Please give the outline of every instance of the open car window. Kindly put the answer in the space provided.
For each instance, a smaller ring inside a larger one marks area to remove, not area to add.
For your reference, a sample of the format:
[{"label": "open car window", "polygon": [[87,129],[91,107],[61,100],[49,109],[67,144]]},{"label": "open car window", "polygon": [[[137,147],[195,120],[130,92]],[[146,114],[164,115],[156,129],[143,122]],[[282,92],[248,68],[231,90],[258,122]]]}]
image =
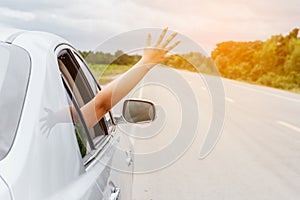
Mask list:
[{"label": "open car window", "polygon": [[[64,49],[58,53],[58,64],[61,72],[64,78],[69,86],[72,93],[77,103],[79,108],[81,108],[87,103],[92,100],[95,96],[100,90],[100,88],[95,79],[89,70],[88,67],[82,58],[80,57],[70,49]],[[89,129],[88,132],[93,144],[92,145],[96,150],[99,145],[99,147],[105,142],[110,130],[110,126],[112,126],[110,115],[109,113],[99,121],[94,127]]]},{"label": "open car window", "polygon": [[[73,51],[74,55],[74,56],[76,60],[79,64],[81,68],[83,73],[85,76],[91,87],[92,92],[93,92],[95,96],[101,89],[99,85],[97,80],[96,80],[92,74],[92,73],[89,69],[83,58],[81,58],[77,52]],[[112,119],[113,119],[110,112],[106,114],[105,114],[103,118],[104,121],[108,129],[109,134],[112,130],[110,128],[112,127],[113,123]]]}]

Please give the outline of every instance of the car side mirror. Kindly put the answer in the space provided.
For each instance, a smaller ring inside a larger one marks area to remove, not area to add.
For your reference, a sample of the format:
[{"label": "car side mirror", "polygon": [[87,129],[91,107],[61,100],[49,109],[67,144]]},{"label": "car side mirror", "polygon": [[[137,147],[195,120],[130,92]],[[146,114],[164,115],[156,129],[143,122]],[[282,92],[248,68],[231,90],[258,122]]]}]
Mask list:
[{"label": "car side mirror", "polygon": [[154,121],[156,113],[155,107],[154,103],[153,103],[149,101],[137,99],[128,99],[127,101],[126,99],[123,105],[123,110],[122,114],[125,121],[131,123],[145,123]]}]

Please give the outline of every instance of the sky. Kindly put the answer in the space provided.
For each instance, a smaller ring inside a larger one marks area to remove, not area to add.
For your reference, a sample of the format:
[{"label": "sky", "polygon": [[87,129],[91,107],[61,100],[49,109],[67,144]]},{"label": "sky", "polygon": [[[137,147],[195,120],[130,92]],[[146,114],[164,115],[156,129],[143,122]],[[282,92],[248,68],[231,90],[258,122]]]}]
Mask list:
[{"label": "sky", "polygon": [[168,27],[188,37],[203,47],[205,51],[209,53],[215,48],[217,43],[230,40],[239,41],[267,40],[271,35],[280,34],[285,35],[293,29],[300,26],[300,0],[294,0],[205,0],[104,0],[61,0],[57,1],[53,0],[0,0],[0,30],[4,27],[11,27],[32,30],[47,31],[58,35],[66,39],[70,42],[77,48],[81,50],[94,50],[98,44],[112,37],[121,33],[137,29],[156,27],[161,28]]}]

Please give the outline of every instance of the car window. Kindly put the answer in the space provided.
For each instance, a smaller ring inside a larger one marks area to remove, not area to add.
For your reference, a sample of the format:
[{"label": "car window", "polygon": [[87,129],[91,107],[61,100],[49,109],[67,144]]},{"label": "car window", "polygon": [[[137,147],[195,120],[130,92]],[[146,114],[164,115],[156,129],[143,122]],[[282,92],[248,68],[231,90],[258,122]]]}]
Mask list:
[{"label": "car window", "polygon": [[[58,57],[58,61],[59,67],[61,71],[69,85],[80,108],[93,99],[96,94],[97,94],[98,90],[97,84],[93,80],[93,75],[89,74],[84,63],[79,59],[75,57],[71,50],[67,49],[61,51]],[[108,133],[107,126],[104,118],[98,122],[93,128],[89,129],[89,133],[92,139],[95,147],[102,142],[100,141],[104,141],[105,137]]]},{"label": "car window", "polygon": [[[95,95],[100,91],[100,87],[99,85],[93,76],[87,65],[84,61],[78,54],[78,53],[73,51],[75,57],[77,62],[78,62],[82,70],[82,71],[87,79],[87,80],[89,83],[94,94]],[[112,123],[112,117],[110,113],[108,113],[103,117],[105,122],[109,129],[111,127]]]},{"label": "car window", "polygon": [[17,130],[22,111],[24,101],[30,74],[31,64],[30,57],[28,53],[23,49],[13,45],[0,42],[0,58],[1,62],[0,73],[0,113],[1,111],[0,120],[0,160],[6,156],[10,149],[13,143]]}]

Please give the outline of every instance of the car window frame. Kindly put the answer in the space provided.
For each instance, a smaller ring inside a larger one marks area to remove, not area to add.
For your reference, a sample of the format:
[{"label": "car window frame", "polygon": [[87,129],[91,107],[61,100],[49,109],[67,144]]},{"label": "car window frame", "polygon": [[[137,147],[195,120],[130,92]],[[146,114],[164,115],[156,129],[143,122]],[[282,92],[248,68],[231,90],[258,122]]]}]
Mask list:
[{"label": "car window frame", "polygon": [[[78,80],[80,81],[79,85],[75,84],[77,87],[79,91],[79,95],[81,99],[82,99],[84,104],[79,106],[80,107],[84,105],[94,98],[96,94],[94,92],[81,66],[76,59],[71,50],[72,49],[63,49],[58,55],[58,60],[65,59],[66,56],[67,58],[66,59],[70,61],[72,66],[69,64],[66,65],[67,71],[71,74],[69,75],[74,76],[75,73],[77,78],[79,76]],[[90,133],[94,133],[92,137],[95,144],[100,143],[102,143],[101,142],[105,135],[108,135],[108,128],[104,118],[102,119],[97,122],[97,124],[91,129],[95,130]],[[98,136],[97,134],[100,130],[100,134]],[[77,95],[75,95],[75,98],[77,98]]]},{"label": "car window frame", "polygon": [[[99,143],[94,143],[94,141],[93,140],[93,145],[91,146],[92,150],[89,155],[87,159],[84,159],[84,165],[86,169],[92,162],[102,151],[107,144],[109,144],[110,139],[113,137],[113,133],[114,133],[116,129],[116,125],[113,119],[114,119],[112,114],[111,111],[108,111],[111,120],[111,124],[103,123],[106,127],[106,133],[103,137]],[[73,54],[76,53],[76,54],[81,60],[85,65],[90,74],[97,85],[97,86],[100,92],[101,88],[99,84],[96,80],[93,74],[88,66],[85,61],[75,48],[74,48],[68,44],[63,44],[58,45],[55,49],[55,55],[57,60],[60,54],[63,50],[68,50],[72,52]],[[72,90],[69,88],[72,95],[74,95]],[[83,118],[83,123],[87,124],[86,123]],[[60,70],[61,75],[63,76],[62,72]],[[87,133],[90,134],[89,130]],[[78,105],[79,111],[80,109]],[[74,59],[76,59],[75,56]]]}]

